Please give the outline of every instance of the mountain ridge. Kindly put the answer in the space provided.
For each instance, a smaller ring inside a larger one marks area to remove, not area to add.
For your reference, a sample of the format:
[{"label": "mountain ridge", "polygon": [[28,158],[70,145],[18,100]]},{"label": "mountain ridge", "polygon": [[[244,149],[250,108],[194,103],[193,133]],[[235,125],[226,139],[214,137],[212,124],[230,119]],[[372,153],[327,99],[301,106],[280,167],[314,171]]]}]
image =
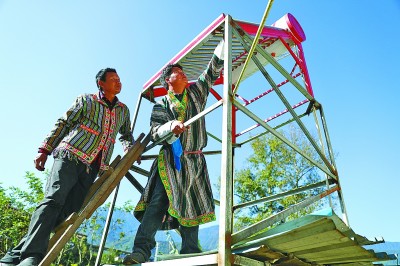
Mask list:
[{"label": "mountain ridge", "polygon": [[[112,218],[105,245],[106,248],[111,248],[126,252],[131,252],[135,236],[140,223],[134,216],[132,213],[126,212],[115,208]],[[90,245],[99,246],[107,215],[108,209],[104,208],[99,208],[95,213],[97,219],[96,221],[98,225],[94,231],[92,228],[80,228],[78,231],[79,233],[87,236],[87,241]],[[181,245],[181,238],[177,231],[173,230],[165,231],[158,230],[156,234],[155,239],[158,244],[159,252],[163,254],[168,254],[172,251],[171,248],[170,243],[174,243],[177,249],[179,250]],[[200,227],[199,232],[199,239],[200,245],[203,251],[209,251],[217,248],[218,242],[218,225],[206,227]]]}]

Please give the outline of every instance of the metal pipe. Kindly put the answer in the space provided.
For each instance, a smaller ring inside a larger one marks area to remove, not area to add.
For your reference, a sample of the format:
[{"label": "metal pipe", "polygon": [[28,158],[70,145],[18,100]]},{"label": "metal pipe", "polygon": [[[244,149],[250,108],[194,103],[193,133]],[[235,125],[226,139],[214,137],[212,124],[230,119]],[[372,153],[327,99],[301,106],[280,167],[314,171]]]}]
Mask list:
[{"label": "metal pipe", "polygon": [[316,183],[294,189],[267,197],[265,197],[255,200],[235,205],[233,208],[234,211],[248,206],[255,205],[260,203],[264,203],[274,201],[285,197],[288,196],[294,195],[305,191],[324,186],[325,185],[325,181],[321,181],[321,182]]},{"label": "metal pipe", "polygon": [[[220,100],[212,105],[208,108],[199,113],[191,118],[185,122],[184,121],[184,126],[186,127],[194,122],[203,116],[204,116],[215,109],[222,105],[222,100]],[[167,139],[172,136],[173,133],[171,132],[165,136],[157,141],[147,146],[144,151],[145,152],[153,148]]]},{"label": "metal pipe", "polygon": [[[267,72],[259,61],[257,57],[254,57],[253,60],[258,67],[261,72],[270,84],[274,89],[278,96],[284,104],[306,136],[327,167],[329,168],[332,173],[336,173],[335,169],[327,159],[324,153],[320,149],[311,136],[307,129],[298,117],[291,107],[289,103],[284,96],[273,80]],[[306,92],[302,94],[305,95],[307,99],[315,101],[311,95],[303,89],[301,85],[297,81],[293,79],[290,75],[279,63],[275,61],[275,59],[261,48],[257,48],[257,51],[266,59],[283,75],[292,82],[293,85],[298,84],[300,92]],[[245,33],[244,37],[249,38]],[[244,47],[248,46],[243,42]]]},{"label": "metal pipe", "polygon": [[[241,143],[237,144],[240,146],[260,137],[269,133],[271,132],[267,131],[264,131],[266,132],[261,133],[250,138],[246,140]],[[279,124],[279,125],[274,127],[275,131],[276,130],[288,124],[289,124],[295,120],[293,118],[288,120],[283,123]],[[299,118],[301,118],[307,115],[309,115],[305,113],[300,115],[299,114]]]},{"label": "metal pipe", "polygon": [[336,176],[332,173],[328,169],[324,167],[309,156],[303,153],[302,152],[297,146],[292,143],[285,137],[270,126],[250,111],[245,107],[243,107],[240,103],[235,100],[234,99],[233,103],[235,106],[252,119],[258,123],[270,132],[279,139],[285,143],[296,151],[301,155],[307,159],[317,167],[330,176],[336,180]]},{"label": "metal pipe", "polygon": [[119,184],[118,184],[115,189],[114,192],[113,199],[109,207],[109,208],[103,231],[101,240],[99,246],[98,252],[95,264],[95,266],[99,266],[101,262],[101,260],[107,237],[114,209],[116,200],[117,198],[119,188]]},{"label": "metal pipe", "polygon": [[268,17],[270,10],[274,1],[275,0],[269,0],[269,2],[268,3],[260,24],[259,25],[256,35],[254,38],[253,42],[247,57],[246,58],[244,65],[244,66],[241,71],[240,75],[237,82],[236,81],[236,86],[233,92],[234,95],[237,91],[239,87],[241,80],[246,69],[248,63],[251,58],[256,47],[258,43],[258,40],[264,27],[265,22],[267,17]]},{"label": "metal pipe", "polygon": [[233,211],[232,213],[233,197],[233,190],[232,147],[232,95],[232,89],[231,55],[232,33],[230,23],[233,19],[228,15],[225,20],[225,24],[224,71],[223,99],[222,122],[222,133],[221,176],[220,201],[220,214],[218,256],[218,266],[231,266],[231,245],[232,223]]},{"label": "metal pipe", "polygon": [[[313,115],[314,119],[318,134],[320,141],[321,148],[325,155],[325,151],[324,140],[321,133],[321,129],[319,123],[319,121],[316,115],[316,110],[317,109],[313,108]],[[329,201],[329,204],[332,209],[333,207],[333,205],[331,196],[328,197]],[[325,173],[326,181],[326,187],[329,188],[329,184],[328,177]]]},{"label": "metal pipe", "polygon": [[137,104],[132,118],[132,122],[131,127],[132,133],[133,133],[137,118],[139,110],[141,104],[142,96],[140,93],[137,101]]},{"label": "metal pipe", "polygon": [[276,214],[269,217],[242,230],[237,232],[232,235],[232,244],[235,244],[268,227],[286,218],[291,214],[296,212],[330,194],[340,189],[341,188],[337,185],[332,188],[317,195],[308,198],[299,203],[296,204]]}]

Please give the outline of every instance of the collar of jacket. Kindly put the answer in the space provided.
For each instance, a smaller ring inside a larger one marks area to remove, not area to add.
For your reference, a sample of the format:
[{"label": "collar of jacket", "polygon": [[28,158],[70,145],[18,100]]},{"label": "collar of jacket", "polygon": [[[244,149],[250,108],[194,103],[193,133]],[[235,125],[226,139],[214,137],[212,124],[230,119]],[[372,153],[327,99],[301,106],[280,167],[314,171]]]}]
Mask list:
[{"label": "collar of jacket", "polygon": [[[104,93],[100,90],[99,90],[97,94],[93,94],[93,98],[104,105],[109,106],[107,102],[109,102],[105,97]],[[115,104],[113,105],[113,109],[116,105],[117,106],[123,107],[123,105],[119,100],[117,96],[115,96],[115,100],[114,98]]]}]

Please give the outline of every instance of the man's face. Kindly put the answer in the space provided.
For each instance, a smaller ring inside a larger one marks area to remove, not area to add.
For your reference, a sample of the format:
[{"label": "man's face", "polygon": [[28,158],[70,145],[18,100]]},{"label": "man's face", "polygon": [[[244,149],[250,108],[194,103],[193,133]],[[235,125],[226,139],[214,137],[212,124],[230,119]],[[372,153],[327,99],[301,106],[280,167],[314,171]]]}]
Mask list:
[{"label": "man's face", "polygon": [[184,72],[178,67],[173,67],[172,70],[172,72],[169,78],[167,79],[166,79],[168,84],[170,84],[174,89],[178,89],[178,90],[182,89],[182,90],[187,86],[188,82],[187,78]]},{"label": "man's face", "polygon": [[106,75],[106,79],[105,81],[101,81],[100,79],[99,83],[103,90],[106,95],[110,94],[111,95],[116,95],[121,92],[122,85],[120,81],[120,79],[117,73],[111,72],[107,72]]}]

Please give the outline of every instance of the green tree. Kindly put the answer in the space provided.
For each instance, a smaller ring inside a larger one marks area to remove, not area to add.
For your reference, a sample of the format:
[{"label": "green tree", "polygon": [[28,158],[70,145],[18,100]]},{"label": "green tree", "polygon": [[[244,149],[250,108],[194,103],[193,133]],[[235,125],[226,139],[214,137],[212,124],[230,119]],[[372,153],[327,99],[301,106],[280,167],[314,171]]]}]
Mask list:
[{"label": "green tree", "polygon": [[17,187],[12,187],[5,189],[0,186],[0,213],[1,211],[0,220],[0,256],[3,256],[7,250],[16,245],[27,231],[32,213],[37,203],[43,199],[43,181],[30,172],[26,172],[25,179],[28,186],[27,190],[25,191]]},{"label": "green tree", "polygon": [[[247,160],[248,165],[235,173],[234,190],[235,200],[239,203],[251,201],[270,196],[309,184],[321,181],[320,172],[314,165],[282,141],[272,135],[265,135],[251,142],[251,147],[253,152]],[[266,218],[289,206],[293,205],[312,195],[318,194],[319,189],[293,195],[271,202],[254,205],[249,208],[245,208],[235,213],[236,222],[235,227],[237,230]],[[291,128],[289,132],[282,134],[293,143],[300,148],[303,152],[316,161],[320,161],[315,150],[301,132],[297,129]],[[318,202],[297,213],[290,215],[289,220],[305,214],[310,213],[323,203]]]},{"label": "green tree", "polygon": [[[109,209],[110,203],[106,203],[95,211],[90,218],[84,221],[76,232],[67,243],[60,253],[58,257],[52,265],[94,265],[97,257],[98,248],[97,243],[99,243],[102,235],[106,217],[105,215]],[[115,264],[115,258],[119,256],[123,251],[117,249],[116,245],[120,243],[116,242],[112,243],[112,246],[108,246],[103,252],[101,263],[111,264]],[[117,218],[113,218],[110,225],[109,232],[119,232],[119,242],[125,237],[125,233],[120,229],[126,221],[123,219]],[[130,201],[126,201],[122,207],[116,205],[114,212],[117,210],[125,212],[132,212],[134,208]],[[90,243],[88,243],[88,239],[91,239]],[[90,244],[92,243],[96,243],[96,245]]]},{"label": "green tree", "polygon": [[[42,179],[30,172],[26,172],[25,179],[28,186],[27,191],[17,187],[10,187],[6,189],[0,185],[0,210],[2,214],[0,216],[0,257],[4,256],[6,252],[17,244],[27,231],[32,213],[38,203],[42,200],[44,195],[43,190],[44,181],[48,173],[46,172]],[[51,265],[94,265],[99,247],[90,245],[87,241],[88,237],[92,238],[92,242],[99,242],[105,220],[105,216],[100,214],[108,211],[109,203],[98,208],[89,219],[85,220],[77,231],[66,244],[58,257]],[[102,263],[115,263],[115,259],[121,252],[114,247],[110,247],[103,252]],[[122,231],[119,235],[120,239],[125,238],[125,233],[121,230],[117,230],[126,222],[122,219],[113,219],[112,223],[110,227],[110,232],[115,231]],[[131,212],[134,208],[130,201],[126,201],[122,207],[116,207],[116,209],[126,212]]]}]

